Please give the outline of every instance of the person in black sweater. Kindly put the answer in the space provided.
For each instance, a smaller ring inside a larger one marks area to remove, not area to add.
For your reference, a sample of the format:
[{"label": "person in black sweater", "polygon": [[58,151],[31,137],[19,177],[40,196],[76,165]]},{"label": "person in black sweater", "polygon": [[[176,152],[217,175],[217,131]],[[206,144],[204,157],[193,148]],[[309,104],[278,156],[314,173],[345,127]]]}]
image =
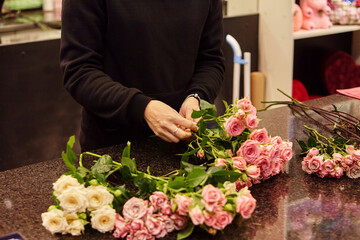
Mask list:
[{"label": "person in black sweater", "polygon": [[64,0],[62,8],[62,28],[60,62],[65,88],[77,102],[83,106],[80,140],[82,151],[91,150],[155,134],[167,142],[176,142],[191,136],[190,130],[197,131],[196,123],[191,117],[192,110],[199,110],[199,97],[213,103],[222,82],[224,71],[224,60],[221,48],[223,42],[222,11],[221,0]]}]

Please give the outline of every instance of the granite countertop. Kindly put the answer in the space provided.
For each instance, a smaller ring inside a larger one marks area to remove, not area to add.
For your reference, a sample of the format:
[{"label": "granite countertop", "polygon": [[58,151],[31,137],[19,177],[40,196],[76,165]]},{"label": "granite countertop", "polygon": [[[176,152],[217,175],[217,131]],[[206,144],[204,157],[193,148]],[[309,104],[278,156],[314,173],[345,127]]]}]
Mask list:
[{"label": "granite countertop", "polygon": [[[287,239],[291,240],[304,239],[344,239],[351,240],[360,239],[360,188],[359,179],[352,180],[344,176],[341,180],[329,179],[321,179],[315,176],[310,176],[301,170],[301,159],[297,154],[301,151],[295,139],[306,140],[302,127],[305,123],[302,118],[293,115],[288,107],[279,107],[257,114],[262,120],[259,127],[266,127],[269,133],[273,136],[277,135],[294,142],[294,156],[287,166],[285,172],[250,188],[257,201],[257,207],[251,219],[247,220],[235,218],[232,224],[214,237],[208,235],[198,228],[189,239],[246,239],[257,240],[264,239],[268,240]],[[61,174],[68,170],[60,158],[3,172],[0,172],[0,236],[14,232],[19,232],[27,239],[114,239],[110,234],[101,234],[89,228],[83,237],[52,235],[43,228],[40,215],[53,203],[51,195],[52,185]],[[159,174],[178,168],[180,157],[175,154],[185,152],[186,144],[173,144],[167,143],[155,138],[132,143],[131,156],[136,158],[138,167],[144,171],[149,164],[152,173]],[[334,104],[341,110],[360,117],[360,101],[339,95],[334,95],[310,101],[306,104],[322,107],[328,107]],[[115,160],[120,157],[124,145],[120,145],[98,150],[99,154],[110,154]],[[171,234],[163,239],[176,239],[176,234]]]}]

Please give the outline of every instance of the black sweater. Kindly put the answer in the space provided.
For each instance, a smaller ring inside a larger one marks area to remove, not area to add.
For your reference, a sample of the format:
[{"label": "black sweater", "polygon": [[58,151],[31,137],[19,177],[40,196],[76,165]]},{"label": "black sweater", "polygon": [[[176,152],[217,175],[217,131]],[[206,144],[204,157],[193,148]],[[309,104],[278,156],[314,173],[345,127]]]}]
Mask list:
[{"label": "black sweater", "polygon": [[144,111],[151,98],[165,102],[178,111],[186,95],[197,92],[203,99],[213,102],[221,85],[224,71],[224,59],[220,48],[223,40],[221,0],[63,0],[62,29],[60,62],[66,88],[76,101],[84,107],[80,141],[84,151],[130,140],[148,133],[144,123]]}]

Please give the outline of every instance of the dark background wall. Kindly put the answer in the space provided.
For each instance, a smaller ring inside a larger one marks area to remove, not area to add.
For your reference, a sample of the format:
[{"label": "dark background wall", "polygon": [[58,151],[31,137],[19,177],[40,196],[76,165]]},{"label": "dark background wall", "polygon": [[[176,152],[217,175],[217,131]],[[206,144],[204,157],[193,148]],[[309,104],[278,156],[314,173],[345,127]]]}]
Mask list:
[{"label": "dark background wall", "polygon": [[[64,149],[69,136],[74,135],[78,138],[81,115],[79,106],[64,89],[62,82],[58,59],[60,40],[55,40],[0,46],[0,167],[0,171],[49,160],[61,157],[61,153]],[[224,18],[224,34],[230,34],[238,40],[243,52],[252,52],[252,69],[257,70],[258,46],[258,15]],[[223,49],[226,60],[226,69],[225,80],[216,103],[220,113],[223,109],[222,99],[231,102],[232,97],[233,53],[231,47],[225,42]],[[76,141],[75,150],[79,153],[80,149]]]}]

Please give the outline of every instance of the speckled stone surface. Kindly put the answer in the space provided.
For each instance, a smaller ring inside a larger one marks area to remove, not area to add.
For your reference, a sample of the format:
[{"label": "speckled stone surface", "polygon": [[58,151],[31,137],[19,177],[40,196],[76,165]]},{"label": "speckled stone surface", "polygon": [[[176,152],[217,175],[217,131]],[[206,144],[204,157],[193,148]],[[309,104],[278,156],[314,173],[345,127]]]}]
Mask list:
[{"label": "speckled stone surface", "polygon": [[[360,239],[360,179],[352,180],[345,177],[339,180],[331,179],[321,179],[315,176],[310,176],[301,170],[301,159],[298,155],[300,149],[296,143],[296,139],[306,140],[303,131],[304,119],[293,115],[288,107],[281,107],[257,114],[262,120],[259,127],[266,127],[272,136],[277,135],[294,142],[294,156],[286,168],[285,172],[251,188],[252,193],[257,200],[257,207],[251,220],[236,218],[232,224],[214,237],[208,235],[198,228],[189,239],[235,239],[270,240],[287,239],[291,240],[316,239],[339,239],[356,240]],[[61,159],[57,159],[7,171],[0,172],[0,236],[14,232],[19,232],[27,239],[114,239],[110,234],[102,234],[88,228],[85,235],[80,237],[75,237],[49,234],[41,225],[41,215],[53,202],[51,195],[52,183],[63,173],[67,170]],[[176,155],[184,152],[186,148],[186,143],[178,144],[168,144],[153,137],[140,142],[132,142],[131,156],[136,158],[138,167],[144,171],[149,164],[152,174],[161,174],[178,168],[180,157]],[[306,104],[322,107],[326,107],[335,104],[339,109],[360,117],[360,101],[339,95],[334,95],[310,101]],[[123,145],[98,150],[100,154],[108,154],[117,160],[121,155]],[[176,234],[171,234],[164,239],[176,239]]]}]

